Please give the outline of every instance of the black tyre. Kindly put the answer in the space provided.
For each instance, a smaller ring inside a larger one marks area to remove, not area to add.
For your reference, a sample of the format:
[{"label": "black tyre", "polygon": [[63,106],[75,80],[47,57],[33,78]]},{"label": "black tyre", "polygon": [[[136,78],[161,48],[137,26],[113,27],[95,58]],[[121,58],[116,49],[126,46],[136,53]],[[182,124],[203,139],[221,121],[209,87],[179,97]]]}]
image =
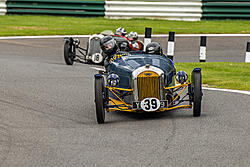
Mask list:
[{"label": "black tyre", "polygon": [[104,89],[104,79],[102,78],[95,78],[95,100],[96,112],[96,116],[98,124],[100,124],[104,123],[105,119],[105,115],[104,98],[105,94]]},{"label": "black tyre", "polygon": [[72,51],[72,47],[73,47],[70,43],[69,41],[66,41],[64,45],[64,58],[67,65],[73,65],[75,56],[73,52]]},{"label": "black tyre", "polygon": [[199,71],[197,72],[193,72],[193,99],[194,97],[193,106],[193,116],[195,117],[199,117],[201,114],[201,108],[202,92],[202,81],[201,72]]}]

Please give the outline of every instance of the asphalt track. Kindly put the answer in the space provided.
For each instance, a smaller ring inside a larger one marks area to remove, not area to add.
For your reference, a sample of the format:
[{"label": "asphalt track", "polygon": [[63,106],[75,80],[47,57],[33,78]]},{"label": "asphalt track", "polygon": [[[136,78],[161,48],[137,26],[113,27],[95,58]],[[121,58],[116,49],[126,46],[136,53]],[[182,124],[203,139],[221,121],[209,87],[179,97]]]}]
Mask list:
[{"label": "asphalt track", "polygon": [[[63,39],[23,39],[15,40],[0,40],[0,167],[22,167],[63,166],[67,167],[76,166],[149,166],[179,166],[198,167],[207,166],[248,167],[250,163],[250,102],[250,96],[246,95],[227,92],[204,90],[202,109],[202,116],[198,118],[193,118],[191,109],[176,110],[168,113],[150,114],[112,113],[106,115],[106,125],[97,125],[95,117],[94,100],[93,77],[96,71],[90,68],[91,65],[79,64],[72,66],[66,66],[63,59]],[[250,37],[210,37],[208,41],[208,62],[221,61],[244,62],[246,42]],[[199,37],[176,37],[175,62],[198,62]],[[166,39],[152,39],[158,41],[166,47]]]}]

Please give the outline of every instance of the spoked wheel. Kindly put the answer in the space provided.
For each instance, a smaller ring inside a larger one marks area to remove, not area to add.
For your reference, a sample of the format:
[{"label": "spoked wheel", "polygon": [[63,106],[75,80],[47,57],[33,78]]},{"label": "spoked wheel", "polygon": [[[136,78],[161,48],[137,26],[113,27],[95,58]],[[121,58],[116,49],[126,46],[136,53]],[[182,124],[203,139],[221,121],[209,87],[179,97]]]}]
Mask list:
[{"label": "spoked wheel", "polygon": [[73,65],[75,56],[73,49],[75,48],[71,48],[74,46],[68,41],[66,41],[64,45],[64,58],[67,65]]},{"label": "spoked wheel", "polygon": [[202,92],[202,80],[201,73],[200,69],[198,70],[194,70],[192,76],[193,74],[193,84],[192,82],[193,86],[193,116],[195,117],[199,117],[201,114],[201,108]]},{"label": "spoked wheel", "polygon": [[95,77],[95,98],[96,112],[96,116],[98,124],[103,124],[105,120],[105,115],[104,98],[105,94],[104,87],[104,81],[103,77]]}]

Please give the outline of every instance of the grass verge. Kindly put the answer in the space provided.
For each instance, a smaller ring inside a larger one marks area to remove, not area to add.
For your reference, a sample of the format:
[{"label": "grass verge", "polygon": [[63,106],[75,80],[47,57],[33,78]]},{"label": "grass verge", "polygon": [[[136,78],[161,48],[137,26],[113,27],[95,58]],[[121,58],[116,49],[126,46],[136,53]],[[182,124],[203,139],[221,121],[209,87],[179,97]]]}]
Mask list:
[{"label": "grass verge", "polygon": [[250,63],[241,63],[221,62],[208,62],[204,63],[175,63],[175,64],[177,71],[182,70],[186,71],[189,76],[190,79],[191,77],[191,73],[194,68],[198,67],[202,69],[202,82],[205,86],[219,88],[231,89],[244,90],[250,91]]},{"label": "grass verge", "polygon": [[[20,36],[43,35],[66,35],[75,34],[77,35],[98,33],[106,29],[114,30],[118,27],[124,27],[128,31],[136,31],[140,34],[144,34],[144,30],[147,26],[153,28],[153,34],[168,34],[169,31],[174,31],[177,33],[202,33],[219,33],[250,33],[250,21],[242,21],[244,20],[232,21],[228,20],[222,21],[204,21],[196,22],[174,21],[142,19],[118,20],[110,20],[102,17],[98,18],[67,17],[57,16],[12,15],[7,15],[5,16],[0,16],[0,36]],[[211,87],[233,89],[246,90],[250,91],[250,63],[234,63],[221,62],[217,63],[176,63],[177,70],[183,70],[189,73],[189,77],[194,67],[202,67],[203,80],[203,84],[207,85]]]},{"label": "grass verge", "polygon": [[67,35],[74,34],[78,35],[83,34],[91,34],[98,33],[102,31],[107,29],[114,30],[118,27],[124,27],[128,32],[132,31],[136,31],[140,34],[144,34],[145,27],[153,27],[153,34],[168,34],[169,31],[175,31],[176,33],[189,34],[195,34],[199,33],[203,34],[212,33],[218,34],[225,33],[241,33],[245,34],[250,33],[250,21],[239,20],[229,21],[231,20],[207,21],[198,21],[194,22],[178,21],[161,20],[141,19],[128,19],[130,20],[122,19],[117,20],[113,19],[108,19],[101,17],[94,18],[74,17],[52,16],[19,15],[7,15],[3,16],[0,16],[0,36],[19,36],[42,35]]}]

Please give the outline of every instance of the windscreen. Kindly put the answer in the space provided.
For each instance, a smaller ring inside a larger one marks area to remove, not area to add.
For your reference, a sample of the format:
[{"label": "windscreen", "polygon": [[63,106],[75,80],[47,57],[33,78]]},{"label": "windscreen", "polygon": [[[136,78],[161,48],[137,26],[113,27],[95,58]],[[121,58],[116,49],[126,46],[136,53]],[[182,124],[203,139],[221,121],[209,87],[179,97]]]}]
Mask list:
[{"label": "windscreen", "polygon": [[159,55],[143,54],[138,55],[134,54],[136,55],[127,56],[125,60],[129,66],[130,66],[135,69],[140,68],[138,67],[145,66],[147,64],[157,67],[161,69],[165,72],[169,72],[169,71],[173,70],[173,65],[171,61],[163,55]]}]

